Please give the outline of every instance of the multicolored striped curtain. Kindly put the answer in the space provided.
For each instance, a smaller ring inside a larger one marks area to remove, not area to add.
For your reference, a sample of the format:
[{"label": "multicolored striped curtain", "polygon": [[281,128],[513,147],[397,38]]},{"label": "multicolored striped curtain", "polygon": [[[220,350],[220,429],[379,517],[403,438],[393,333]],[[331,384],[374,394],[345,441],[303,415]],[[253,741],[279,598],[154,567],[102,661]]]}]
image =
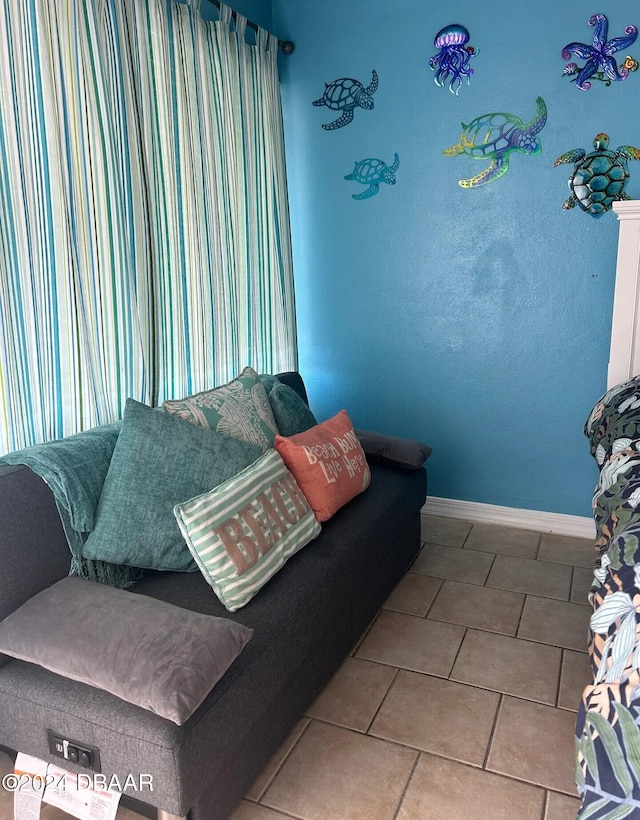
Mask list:
[{"label": "multicolored striped curtain", "polygon": [[297,367],[294,296],[277,62],[277,40],[260,30],[254,46],[244,40],[246,20],[239,15],[232,31],[230,9],[222,5],[219,22],[203,20],[198,1],[168,3],[164,0],[0,0],[0,453],[65,435],[120,417],[128,395],[153,405],[226,382],[248,364],[265,373]]}]

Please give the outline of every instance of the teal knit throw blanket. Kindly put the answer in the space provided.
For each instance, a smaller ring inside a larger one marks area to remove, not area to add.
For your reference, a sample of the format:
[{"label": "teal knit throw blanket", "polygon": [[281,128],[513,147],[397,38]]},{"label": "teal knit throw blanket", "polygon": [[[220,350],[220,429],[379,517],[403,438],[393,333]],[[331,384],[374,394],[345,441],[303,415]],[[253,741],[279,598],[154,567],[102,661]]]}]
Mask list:
[{"label": "teal knit throw blanket", "polygon": [[127,587],[140,577],[141,572],[138,568],[85,559],[82,555],[83,544],[94,527],[98,503],[121,425],[120,421],[88,430],[66,438],[38,445],[4,455],[0,460],[0,464],[24,464],[43,479],[52,491],[71,552],[70,574],[118,587]]}]

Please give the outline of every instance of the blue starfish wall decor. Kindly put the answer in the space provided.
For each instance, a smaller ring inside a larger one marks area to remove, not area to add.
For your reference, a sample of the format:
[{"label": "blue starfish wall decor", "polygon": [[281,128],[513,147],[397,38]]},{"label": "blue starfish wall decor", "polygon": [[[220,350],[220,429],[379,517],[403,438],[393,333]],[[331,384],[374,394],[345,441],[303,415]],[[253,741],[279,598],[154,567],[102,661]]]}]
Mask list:
[{"label": "blue starfish wall decor", "polygon": [[624,29],[625,36],[608,40],[608,21],[606,16],[602,14],[593,14],[588,21],[589,25],[595,27],[592,39],[592,45],[576,42],[569,43],[562,49],[562,56],[564,60],[569,60],[573,54],[586,61],[582,68],[578,67],[576,63],[571,63],[566,66],[563,74],[570,76],[577,73],[575,79],[576,87],[583,91],[588,91],[591,87],[590,78],[602,80],[608,85],[613,81],[624,80],[629,75],[632,58],[628,58],[622,65],[618,66],[612,55],[634,43],[638,34],[638,28],[632,24]]}]

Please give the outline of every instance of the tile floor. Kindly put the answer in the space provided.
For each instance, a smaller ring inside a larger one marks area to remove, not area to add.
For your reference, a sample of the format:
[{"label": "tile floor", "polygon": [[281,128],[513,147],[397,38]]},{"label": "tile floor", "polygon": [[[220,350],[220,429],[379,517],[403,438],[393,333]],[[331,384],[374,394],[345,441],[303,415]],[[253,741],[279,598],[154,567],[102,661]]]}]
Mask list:
[{"label": "tile floor", "polygon": [[[423,515],[423,549],[347,659],[251,787],[230,820],[573,820],[579,805],[573,781],[575,711],[590,673],[585,648],[590,609],[585,598],[591,581],[592,543],[587,540]],[[10,795],[0,793],[0,820],[12,820]],[[67,816],[47,806],[41,820],[59,820]],[[138,820],[139,814],[121,808],[117,820]],[[0,771],[8,770],[9,760],[0,756]]]}]

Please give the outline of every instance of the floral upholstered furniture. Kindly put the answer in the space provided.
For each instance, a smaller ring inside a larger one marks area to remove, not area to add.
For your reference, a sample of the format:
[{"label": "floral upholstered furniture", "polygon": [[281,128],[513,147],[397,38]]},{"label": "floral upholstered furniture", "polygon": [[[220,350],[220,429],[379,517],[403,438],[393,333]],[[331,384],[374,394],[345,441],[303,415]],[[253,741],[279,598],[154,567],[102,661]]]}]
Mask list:
[{"label": "floral upholstered furniture", "polygon": [[585,688],[576,726],[576,781],[583,800],[578,817],[582,820],[615,820],[640,817],[640,376],[610,389],[595,405],[585,425],[585,433],[601,474],[592,500],[596,528],[596,554],[593,586],[589,595],[594,611],[590,623],[589,650],[594,682]]}]

